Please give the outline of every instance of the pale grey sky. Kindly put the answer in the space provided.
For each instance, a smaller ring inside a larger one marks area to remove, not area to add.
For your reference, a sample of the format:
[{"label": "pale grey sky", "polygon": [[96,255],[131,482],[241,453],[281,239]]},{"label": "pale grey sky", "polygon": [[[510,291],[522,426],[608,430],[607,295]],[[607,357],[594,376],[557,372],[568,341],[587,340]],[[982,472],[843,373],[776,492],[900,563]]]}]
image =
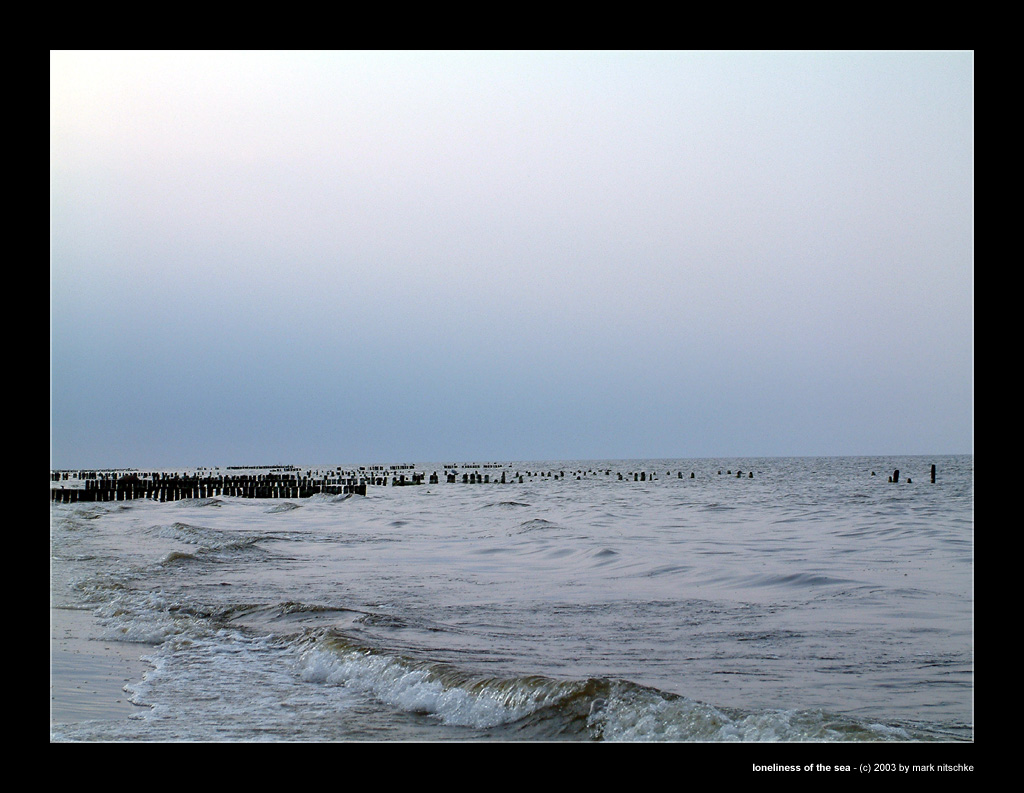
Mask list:
[{"label": "pale grey sky", "polygon": [[973,52],[164,52],[51,52],[51,464],[56,467],[383,463],[439,460],[956,453],[973,451]]}]

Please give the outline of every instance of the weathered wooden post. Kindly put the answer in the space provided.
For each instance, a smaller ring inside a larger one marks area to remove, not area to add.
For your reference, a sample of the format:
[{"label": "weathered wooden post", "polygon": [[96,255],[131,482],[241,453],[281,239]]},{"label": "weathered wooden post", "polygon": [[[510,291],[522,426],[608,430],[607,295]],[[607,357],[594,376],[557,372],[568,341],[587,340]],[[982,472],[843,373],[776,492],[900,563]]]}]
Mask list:
[{"label": "weathered wooden post", "polygon": [[930,471],[930,479],[931,483],[935,483],[936,479],[936,465],[932,463]]}]

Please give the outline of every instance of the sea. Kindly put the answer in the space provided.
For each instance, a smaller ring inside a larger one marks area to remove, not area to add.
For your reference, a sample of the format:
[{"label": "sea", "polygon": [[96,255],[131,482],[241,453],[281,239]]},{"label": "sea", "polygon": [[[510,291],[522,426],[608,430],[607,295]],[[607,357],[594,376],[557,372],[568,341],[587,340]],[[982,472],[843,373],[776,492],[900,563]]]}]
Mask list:
[{"label": "sea", "polygon": [[100,640],[128,646],[144,662],[142,675],[123,686],[132,711],[126,718],[51,724],[51,742],[625,742],[970,743],[974,741],[974,454],[949,456],[505,461],[403,463],[401,474],[424,473],[425,482],[414,486],[370,485],[365,496],[318,494],[305,498],[208,497],[165,501],[50,503],[51,607],[90,612]]}]

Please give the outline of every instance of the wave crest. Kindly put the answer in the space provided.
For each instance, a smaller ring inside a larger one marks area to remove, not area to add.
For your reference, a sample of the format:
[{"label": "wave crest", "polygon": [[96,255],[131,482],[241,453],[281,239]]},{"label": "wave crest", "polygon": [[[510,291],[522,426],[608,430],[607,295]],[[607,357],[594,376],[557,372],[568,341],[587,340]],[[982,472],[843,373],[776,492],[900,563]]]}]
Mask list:
[{"label": "wave crest", "polygon": [[618,679],[600,678],[560,680],[541,675],[504,678],[473,673],[448,664],[412,659],[362,646],[333,631],[319,635],[302,654],[300,676],[309,682],[343,686],[410,713],[431,715],[447,725],[486,730],[495,739],[514,732],[518,738],[637,742],[648,741],[689,742],[823,742],[927,740],[931,737],[899,726],[871,724],[815,710],[769,710],[745,712],[737,709],[719,708],[681,696]]}]

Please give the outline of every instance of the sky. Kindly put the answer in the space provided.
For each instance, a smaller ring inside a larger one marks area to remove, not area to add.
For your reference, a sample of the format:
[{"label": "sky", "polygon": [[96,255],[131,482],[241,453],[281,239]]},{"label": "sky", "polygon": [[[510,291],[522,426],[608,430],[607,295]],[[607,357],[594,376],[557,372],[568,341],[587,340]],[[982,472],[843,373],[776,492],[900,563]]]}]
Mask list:
[{"label": "sky", "polygon": [[769,456],[973,453],[974,315],[974,54],[969,51],[52,51],[50,63],[50,468],[119,468]]}]

